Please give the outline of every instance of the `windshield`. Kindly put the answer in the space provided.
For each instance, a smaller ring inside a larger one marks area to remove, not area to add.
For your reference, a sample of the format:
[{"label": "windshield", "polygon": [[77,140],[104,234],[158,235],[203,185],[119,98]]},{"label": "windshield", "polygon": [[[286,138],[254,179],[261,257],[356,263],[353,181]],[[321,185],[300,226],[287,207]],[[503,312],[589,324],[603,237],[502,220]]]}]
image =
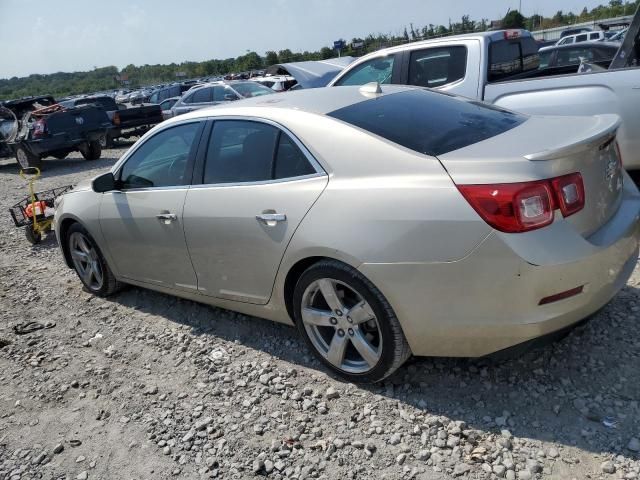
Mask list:
[{"label": "windshield", "polygon": [[425,89],[413,89],[391,94],[357,103],[332,112],[328,115],[378,135],[390,141],[420,153],[432,156],[441,155],[493,137],[514,128],[527,120],[526,116],[463,98]]},{"label": "windshield", "polygon": [[255,82],[245,82],[231,85],[233,89],[237,92],[243,97],[248,98],[271,94],[276,93],[271,89]]}]

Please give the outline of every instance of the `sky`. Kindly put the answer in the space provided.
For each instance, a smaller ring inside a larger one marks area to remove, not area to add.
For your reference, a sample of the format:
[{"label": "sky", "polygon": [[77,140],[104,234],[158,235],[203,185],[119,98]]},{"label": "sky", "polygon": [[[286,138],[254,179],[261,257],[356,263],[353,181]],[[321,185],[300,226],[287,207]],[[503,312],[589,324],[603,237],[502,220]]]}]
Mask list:
[{"label": "sky", "polygon": [[315,51],[340,38],[350,39],[373,33],[399,33],[412,22],[417,28],[430,24],[448,24],[449,20],[457,21],[466,13],[474,20],[503,18],[509,8],[517,10],[522,3],[522,13],[527,16],[536,13],[551,17],[558,10],[580,12],[585,5],[589,9],[608,0],[295,0],[0,0],[0,78],[61,71],[78,71],[113,65],[122,68],[129,64],[140,65],[236,57],[250,50],[262,55],[269,50]]}]

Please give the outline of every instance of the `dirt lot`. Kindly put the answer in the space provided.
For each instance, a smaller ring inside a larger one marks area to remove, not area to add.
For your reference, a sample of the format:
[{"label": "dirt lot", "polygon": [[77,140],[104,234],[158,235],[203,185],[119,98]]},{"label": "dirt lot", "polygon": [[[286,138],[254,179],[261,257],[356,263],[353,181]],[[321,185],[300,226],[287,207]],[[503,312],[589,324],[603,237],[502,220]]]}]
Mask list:
[{"label": "dirt lot", "polygon": [[[13,162],[1,161],[0,172],[0,479],[54,478],[85,479],[243,478],[405,479],[488,478],[529,479],[640,478],[640,272],[638,268],[628,285],[609,305],[564,340],[510,360],[413,359],[384,385],[356,386],[331,377],[310,355],[292,328],[131,287],[106,301],[85,293],[74,273],[64,266],[53,237],[32,248],[11,221],[6,209],[26,193]],[[87,162],[77,157],[47,161],[41,189],[72,183],[107,169],[125,150],[107,150],[100,161]],[[12,326],[30,320],[52,322],[56,325],[27,335],[15,335]]]}]

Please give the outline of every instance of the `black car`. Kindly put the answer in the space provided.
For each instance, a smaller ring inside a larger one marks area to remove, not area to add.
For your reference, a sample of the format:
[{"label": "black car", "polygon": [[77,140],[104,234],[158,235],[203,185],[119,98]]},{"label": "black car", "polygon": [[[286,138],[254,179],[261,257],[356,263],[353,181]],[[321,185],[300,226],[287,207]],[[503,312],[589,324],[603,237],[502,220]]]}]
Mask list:
[{"label": "black car", "polygon": [[582,59],[589,63],[594,63],[607,68],[621,45],[618,43],[597,41],[599,42],[583,42],[575,44],[570,44],[544,47],[539,50],[540,64],[540,69],[580,65]]},{"label": "black car", "polygon": [[4,151],[14,154],[21,168],[39,167],[43,158],[49,156],[62,159],[73,151],[80,151],[86,160],[95,160],[101,157],[101,140],[112,126],[104,109],[92,105],[70,108],[66,108],[60,105],[50,96],[40,96],[0,102],[2,112],[0,129],[3,133],[0,143],[4,143]]}]

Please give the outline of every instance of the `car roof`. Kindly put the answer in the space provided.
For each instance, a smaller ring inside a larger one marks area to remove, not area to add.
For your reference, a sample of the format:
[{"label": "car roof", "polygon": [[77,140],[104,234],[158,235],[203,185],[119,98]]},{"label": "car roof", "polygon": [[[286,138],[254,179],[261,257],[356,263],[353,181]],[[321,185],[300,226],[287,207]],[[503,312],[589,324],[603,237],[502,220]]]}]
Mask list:
[{"label": "car roof", "polygon": [[[381,85],[382,94],[366,93],[364,86],[348,86],[329,88],[304,89],[275,95],[266,95],[239,100],[230,105],[221,105],[200,109],[175,118],[169,121],[178,121],[183,118],[199,118],[211,116],[217,111],[222,115],[228,115],[230,110],[242,108],[245,113],[247,108],[265,108],[286,109],[306,112],[321,115],[325,115],[342,108],[375,98],[409,90],[422,89],[422,87],[395,85]],[[435,93],[446,94],[434,91]]]}]

